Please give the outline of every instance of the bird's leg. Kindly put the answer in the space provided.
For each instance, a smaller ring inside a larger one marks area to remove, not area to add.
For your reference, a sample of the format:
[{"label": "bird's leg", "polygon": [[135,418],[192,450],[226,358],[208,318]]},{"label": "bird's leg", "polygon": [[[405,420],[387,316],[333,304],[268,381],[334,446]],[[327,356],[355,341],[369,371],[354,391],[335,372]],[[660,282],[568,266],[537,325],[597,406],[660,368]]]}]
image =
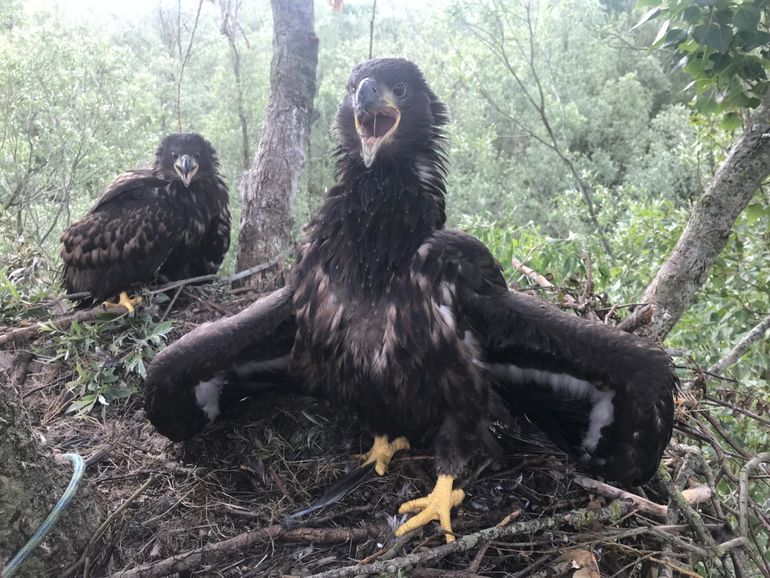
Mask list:
[{"label": "bird's leg", "polygon": [[106,300],[103,305],[106,306],[114,306],[121,305],[125,307],[129,313],[129,314],[133,314],[136,306],[140,304],[142,300],[142,296],[137,296],[133,298],[129,298],[127,292],[123,291],[119,294],[119,299],[117,303],[113,303]]},{"label": "bird's leg", "polygon": [[462,489],[453,489],[454,475],[440,474],[433,490],[428,496],[410,501],[401,505],[399,509],[400,514],[419,512],[399,527],[395,531],[396,536],[401,536],[410,531],[427,524],[431,521],[438,520],[442,529],[446,532],[446,543],[453,542],[455,538],[452,532],[450,511],[452,507],[458,506],[463,500],[465,495]]},{"label": "bird's leg", "polygon": [[364,460],[362,465],[367,465],[371,463],[375,463],[375,471],[380,475],[384,475],[387,471],[390,462],[393,456],[396,452],[411,448],[408,440],[404,437],[395,438],[391,443],[386,435],[375,436],[371,449],[360,457]]}]

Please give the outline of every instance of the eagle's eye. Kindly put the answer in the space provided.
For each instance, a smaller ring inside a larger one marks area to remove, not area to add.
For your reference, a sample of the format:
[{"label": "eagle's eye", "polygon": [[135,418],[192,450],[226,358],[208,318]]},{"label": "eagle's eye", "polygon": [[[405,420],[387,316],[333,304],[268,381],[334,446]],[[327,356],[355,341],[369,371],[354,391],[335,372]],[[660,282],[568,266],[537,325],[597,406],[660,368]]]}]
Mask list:
[{"label": "eagle's eye", "polygon": [[393,86],[392,91],[394,95],[398,98],[401,98],[405,96],[407,89],[405,84],[403,83],[398,83]]}]

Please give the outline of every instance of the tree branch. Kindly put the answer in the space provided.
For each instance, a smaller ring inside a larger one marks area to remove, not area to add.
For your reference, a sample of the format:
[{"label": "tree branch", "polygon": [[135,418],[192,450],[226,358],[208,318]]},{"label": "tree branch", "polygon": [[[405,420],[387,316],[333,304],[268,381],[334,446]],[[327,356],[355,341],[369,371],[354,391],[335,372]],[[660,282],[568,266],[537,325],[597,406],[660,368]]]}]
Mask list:
[{"label": "tree branch", "polygon": [[770,463],[770,452],[764,452],[752,459],[741,469],[740,476],[739,516],[741,536],[745,538],[748,536],[748,504],[749,496],[748,492],[749,484],[749,475],[752,470],[763,463]]},{"label": "tree branch", "polygon": [[[181,86],[185,68],[190,56],[204,0],[200,0],[191,32],[186,52],[181,62],[176,89],[176,109],[177,115],[178,131],[182,132],[181,109]],[[181,58],[181,6],[180,4],[178,18],[178,42]]]},{"label": "tree branch", "polygon": [[373,58],[373,42],[375,26],[376,8],[376,0],[373,0],[371,16],[370,23],[369,51],[368,57],[371,59]]},{"label": "tree branch", "polygon": [[616,502],[612,506],[598,510],[581,509],[569,513],[520,522],[506,526],[488,528],[472,534],[460,537],[453,542],[414,554],[364,565],[357,565],[331,570],[313,575],[309,578],[343,578],[351,576],[362,576],[381,573],[395,573],[399,570],[441,559],[453,553],[471,550],[481,543],[506,537],[529,534],[566,525],[580,527],[587,523],[607,521],[620,517],[632,511],[632,505],[622,502]]},{"label": "tree branch", "polygon": [[646,289],[640,301],[651,304],[654,308],[651,322],[642,332],[653,339],[662,340],[680,319],[708,278],[709,271],[728,240],[736,220],[751,200],[761,184],[770,173],[770,90],[765,95],[740,138],[735,142],[725,160],[719,168],[704,193],[694,206],[687,224],[671,254]]},{"label": "tree branch", "polygon": [[725,369],[734,364],[743,356],[754,343],[763,339],[765,333],[770,327],[770,315],[768,315],[756,325],[742,338],[738,342],[725,356],[708,370],[709,373],[719,374],[723,373]]},{"label": "tree branch", "polygon": [[378,526],[359,528],[305,528],[287,529],[279,525],[273,525],[267,527],[246,532],[221,542],[209,544],[197,549],[188,551],[160,561],[111,574],[108,578],[156,578],[199,568],[204,564],[223,559],[258,543],[276,540],[306,542],[317,544],[331,544],[365,540],[373,536],[386,533],[388,529]]}]

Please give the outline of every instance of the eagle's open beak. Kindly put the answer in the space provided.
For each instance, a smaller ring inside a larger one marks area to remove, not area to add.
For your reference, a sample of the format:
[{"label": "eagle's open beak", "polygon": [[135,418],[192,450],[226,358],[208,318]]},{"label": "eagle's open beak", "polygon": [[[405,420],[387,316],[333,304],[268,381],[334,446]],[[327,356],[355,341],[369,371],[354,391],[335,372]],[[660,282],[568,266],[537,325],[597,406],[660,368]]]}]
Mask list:
[{"label": "eagle's open beak", "polygon": [[354,109],[355,127],[361,140],[363,161],[366,167],[371,166],[378,151],[382,144],[390,141],[400,122],[401,113],[396,104],[396,99],[390,91],[380,86],[373,78],[364,78],[359,84],[355,96]]},{"label": "eagle's open beak", "polygon": [[194,158],[189,155],[181,155],[176,161],[174,165],[174,169],[181,179],[185,187],[189,187],[190,182],[198,170],[198,163]]}]

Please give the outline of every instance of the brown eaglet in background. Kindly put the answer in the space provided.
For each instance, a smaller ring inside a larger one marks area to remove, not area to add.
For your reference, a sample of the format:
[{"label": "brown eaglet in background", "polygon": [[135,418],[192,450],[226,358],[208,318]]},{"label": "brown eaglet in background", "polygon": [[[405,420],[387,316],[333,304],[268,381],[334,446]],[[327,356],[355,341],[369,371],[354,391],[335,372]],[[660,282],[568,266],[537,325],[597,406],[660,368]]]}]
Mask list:
[{"label": "brown eaglet in background", "polygon": [[70,225],[62,234],[63,285],[68,293],[89,293],[90,297],[80,301],[87,304],[119,295],[119,302],[132,311],[139,299],[129,299],[126,292],[129,288],[157,280],[175,280],[214,273],[218,270],[229,247],[230,231],[230,216],[228,208],[228,188],[220,173],[216,151],[206,139],[194,133],[168,135],[161,142],[152,168],[132,170],[117,177],[108,187],[94,206],[83,218]]}]

